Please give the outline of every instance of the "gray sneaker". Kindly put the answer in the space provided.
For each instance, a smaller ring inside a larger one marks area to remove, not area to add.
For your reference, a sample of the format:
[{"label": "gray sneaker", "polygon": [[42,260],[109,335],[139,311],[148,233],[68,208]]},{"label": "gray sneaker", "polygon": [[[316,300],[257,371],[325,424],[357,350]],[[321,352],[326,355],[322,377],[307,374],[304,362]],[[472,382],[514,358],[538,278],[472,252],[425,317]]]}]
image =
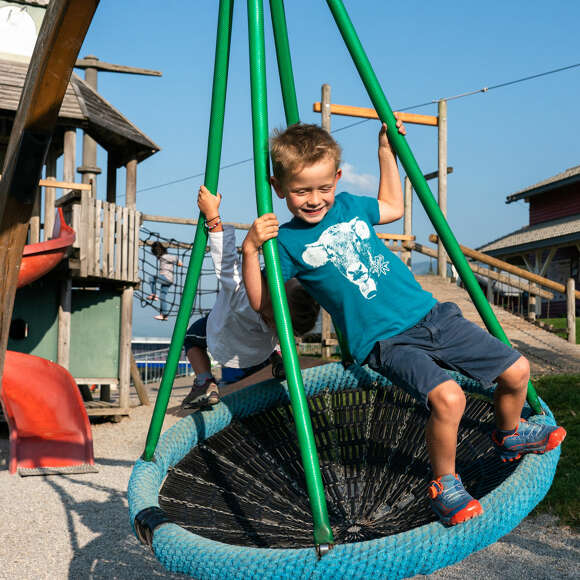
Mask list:
[{"label": "gray sneaker", "polygon": [[196,385],[194,384],[191,390],[181,403],[181,407],[186,408],[205,408],[210,407],[218,403],[220,399],[217,385],[214,379],[209,378],[201,385]]}]

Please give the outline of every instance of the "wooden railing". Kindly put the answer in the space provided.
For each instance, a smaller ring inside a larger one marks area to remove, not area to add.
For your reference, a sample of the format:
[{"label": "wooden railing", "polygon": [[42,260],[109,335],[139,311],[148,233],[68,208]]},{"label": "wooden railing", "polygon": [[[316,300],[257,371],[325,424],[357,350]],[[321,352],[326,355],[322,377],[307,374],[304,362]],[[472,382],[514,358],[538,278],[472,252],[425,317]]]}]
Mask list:
[{"label": "wooden railing", "polygon": [[[499,273],[482,267],[477,264],[470,262],[470,266],[473,271],[502,282],[529,293],[530,297],[528,305],[528,318],[535,321],[535,297],[538,296],[552,300],[555,296],[549,289],[562,294],[566,297],[568,341],[574,344],[576,343],[576,322],[575,301],[580,298],[580,292],[575,289],[574,278],[569,278],[567,286],[490,256],[482,252],[460,245],[461,252],[468,258],[488,265],[500,271],[504,271],[517,277],[516,279],[504,276]],[[412,249],[437,258],[436,251],[414,243]],[[431,234],[428,240],[434,243],[438,243],[438,236]]]},{"label": "wooden railing", "polygon": [[139,262],[138,258],[139,244],[139,230],[141,222],[141,212],[136,210],[99,200],[91,196],[89,191],[72,191],[57,200],[54,205],[63,207],[66,219],[78,234],[73,248],[78,249],[69,260],[69,265],[74,274],[82,278],[89,277],[133,283],[139,283]]}]

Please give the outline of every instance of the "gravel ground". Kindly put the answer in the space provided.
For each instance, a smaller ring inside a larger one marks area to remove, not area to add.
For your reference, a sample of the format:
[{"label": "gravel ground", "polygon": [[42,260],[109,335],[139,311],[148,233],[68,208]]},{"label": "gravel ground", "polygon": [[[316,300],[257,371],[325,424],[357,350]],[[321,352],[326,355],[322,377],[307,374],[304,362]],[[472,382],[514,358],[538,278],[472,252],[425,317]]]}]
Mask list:
[{"label": "gravel ground", "polygon": [[[105,423],[93,425],[94,449],[99,472],[94,474],[23,478],[7,473],[8,443],[6,430],[0,433],[0,513],[2,517],[2,534],[0,542],[0,579],[85,579],[183,578],[183,576],[168,573],[134,537],[129,524],[126,491],[133,463],[142,452],[151,414],[152,407],[135,407],[129,417],[117,424]],[[471,556],[459,564],[423,578],[463,579],[468,576],[483,579],[537,579],[580,578],[580,534],[573,533],[569,528],[558,527],[554,518],[544,516],[540,518],[528,518],[518,528],[495,544]],[[164,429],[179,419],[178,403],[186,393],[188,387],[176,385]]]}]

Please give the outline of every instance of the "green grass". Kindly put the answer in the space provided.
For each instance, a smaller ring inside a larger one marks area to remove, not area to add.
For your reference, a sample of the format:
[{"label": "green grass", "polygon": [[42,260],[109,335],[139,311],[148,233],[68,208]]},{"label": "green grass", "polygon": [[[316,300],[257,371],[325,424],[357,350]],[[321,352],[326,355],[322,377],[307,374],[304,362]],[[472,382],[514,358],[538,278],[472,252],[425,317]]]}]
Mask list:
[{"label": "green grass", "polygon": [[[541,321],[554,326],[556,334],[567,340],[567,318],[544,318],[546,319],[541,319]],[[576,317],[576,343],[580,345],[580,317]]]},{"label": "green grass", "polygon": [[558,423],[567,430],[567,436],[562,445],[562,452],[552,487],[543,501],[536,507],[535,512],[548,512],[559,516],[561,525],[569,525],[580,531],[580,378],[580,374],[572,375],[551,375],[531,380],[541,398],[548,404]]}]

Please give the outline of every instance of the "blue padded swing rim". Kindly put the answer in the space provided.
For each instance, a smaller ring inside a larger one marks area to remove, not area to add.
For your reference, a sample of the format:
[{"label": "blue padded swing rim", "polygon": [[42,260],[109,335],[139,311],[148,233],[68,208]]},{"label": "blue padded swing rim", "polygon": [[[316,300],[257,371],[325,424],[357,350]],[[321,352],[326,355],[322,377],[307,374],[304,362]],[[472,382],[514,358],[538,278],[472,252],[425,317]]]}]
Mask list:
[{"label": "blue padded swing rim", "polygon": [[[361,578],[377,577],[402,578],[429,573],[460,561],[472,553],[493,543],[516,527],[543,498],[549,489],[554,476],[560,453],[559,448],[543,455],[527,455],[521,460],[513,473],[499,486],[480,500],[485,514],[459,526],[448,528],[436,522],[398,534],[365,542],[338,545],[319,561],[314,549],[271,549],[236,546],[213,541],[192,533],[173,523],[162,524],[154,530],[152,548],[157,558],[169,571],[185,573],[201,580],[220,578],[248,579],[257,577],[266,579],[327,578]],[[197,443],[224,429],[236,417],[243,417],[289,401],[285,383],[272,380],[254,385],[224,398],[221,403],[208,412],[194,413],[175,424],[161,438],[152,462],[138,460],[132,472],[128,490],[130,517],[133,528],[136,515],[146,508],[159,507],[158,493],[169,468],[177,464]],[[345,370],[340,363],[332,363],[303,371],[306,394],[311,397],[326,389],[333,391],[351,389],[366,385],[391,386],[389,381],[366,367],[352,366]],[[456,373],[449,373],[469,392],[490,395],[479,383]],[[548,407],[542,402],[546,414],[530,417],[530,421],[555,425],[554,419]]]}]

